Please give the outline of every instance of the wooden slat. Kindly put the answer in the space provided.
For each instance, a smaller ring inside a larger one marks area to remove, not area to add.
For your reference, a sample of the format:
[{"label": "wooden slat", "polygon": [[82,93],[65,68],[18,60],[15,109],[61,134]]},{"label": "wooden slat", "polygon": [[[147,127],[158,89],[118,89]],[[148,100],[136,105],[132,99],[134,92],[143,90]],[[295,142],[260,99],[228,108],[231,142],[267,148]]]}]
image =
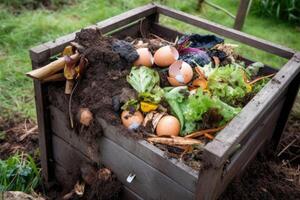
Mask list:
[{"label": "wooden slat", "polygon": [[84,137],[79,137],[76,132],[70,129],[68,123],[69,125],[69,122],[66,118],[66,114],[61,111],[53,106],[50,106],[51,123],[52,127],[53,134],[58,136],[61,138],[73,148],[78,150],[81,153],[94,162],[99,163],[100,161],[100,155],[99,148],[98,144],[88,144],[84,139]]},{"label": "wooden slat", "polygon": [[250,46],[252,46],[270,53],[286,58],[290,58],[294,55],[295,51],[289,48],[278,45],[262,39],[258,38],[236,30],[232,29],[226,27],[210,21],[179,11],[161,5],[157,5],[157,11],[162,14],[167,16],[178,20],[204,29],[209,31],[231,39],[241,42]]},{"label": "wooden slat", "polygon": [[124,135],[115,127],[106,123],[106,121],[98,117],[97,119],[101,125],[103,129],[105,136],[127,150],[147,163],[153,167],[157,169],[180,184],[184,187],[193,192],[195,191],[197,181],[198,177],[198,172],[189,167],[177,159],[172,159],[165,156],[164,152],[159,149],[153,145],[149,143],[144,140],[135,140]]},{"label": "wooden slat", "polygon": [[[53,174],[51,162],[50,163],[52,147],[50,133],[49,135],[50,126],[49,121],[50,121],[47,110],[46,103],[46,88],[42,85],[40,81],[35,80],[33,81],[34,85],[35,101],[37,117],[38,126],[39,134],[39,148],[41,155],[40,157],[42,169],[42,175],[46,182],[48,182],[50,178]],[[35,69],[43,65],[45,63],[40,63],[32,62],[32,68]]]},{"label": "wooden slat", "polygon": [[208,143],[205,147],[205,153],[211,154],[210,158],[211,158],[210,162],[217,166],[223,164],[228,158],[234,149],[235,146],[242,141],[242,139],[246,137],[249,131],[258,124],[262,117],[266,115],[269,110],[276,105],[286,92],[291,83],[300,72],[300,53],[297,53],[272,79],[248,104],[244,107],[240,114],[233,119],[216,137],[212,142]]},{"label": "wooden slat", "polygon": [[[153,4],[147,4],[147,5],[136,8],[100,22],[95,25],[89,26],[85,28],[91,28],[96,27],[100,29],[102,33],[106,33],[114,30],[142,18],[146,17],[155,13],[156,11],[156,6]],[[52,56],[62,51],[67,44],[75,39],[75,34],[81,30],[79,30],[64,36],[58,38],[53,41],[48,42],[37,46],[30,49],[30,54],[31,60],[38,62],[43,62],[47,60]]]},{"label": "wooden slat", "polygon": [[[115,143],[110,140],[103,138],[100,143],[102,159],[104,165],[108,166],[115,172],[122,183],[134,191],[145,199],[176,199],[180,200],[185,199],[194,199],[194,195],[189,191],[184,188],[162,173],[153,168],[146,163],[136,157],[125,150]],[[136,174],[135,180],[130,184],[125,181],[130,172]]]},{"label": "wooden slat", "polygon": [[[114,172],[122,183],[137,194],[145,199],[179,199],[177,200],[186,199],[194,199],[194,194],[184,188],[165,175],[150,166],[107,138],[101,137],[96,141],[98,144],[101,152],[100,156],[101,164],[103,164]],[[86,162],[87,162],[85,156],[71,146],[62,139],[55,135],[53,136],[54,156],[54,160],[66,169],[67,172],[70,171],[74,172],[74,176],[78,176],[75,172],[79,172],[80,166]],[[135,178],[131,183],[126,182],[127,176],[131,173],[137,174]],[[76,167],[73,163],[77,163]]]},{"label": "wooden slat", "polygon": [[[195,191],[196,186],[198,177],[198,172],[197,172],[176,159],[168,159],[161,150],[143,140],[138,141],[131,138],[127,137],[122,134],[113,126],[108,125],[103,119],[99,119],[104,131],[104,135],[108,138],[117,143],[128,151],[135,155],[147,163],[165,174],[192,192]],[[53,106],[50,106],[51,121],[53,133],[64,139],[68,143],[82,153],[94,161],[99,162],[99,157],[98,145],[91,145],[87,144],[84,140],[76,135],[76,133],[68,128],[68,121],[65,114],[61,111]]]},{"label": "wooden slat", "polygon": [[[251,130],[249,132],[248,137],[241,142],[241,146],[235,153],[228,161],[225,166],[221,166],[217,168],[212,167],[210,168],[206,168],[199,176],[198,189],[197,193],[198,195],[197,199],[215,199],[225,190],[227,186],[234,177],[238,174],[242,173],[246,166],[250,163],[257,153],[263,146],[274,131],[276,122],[280,114],[283,105],[284,99],[283,99],[274,110],[271,111],[264,120]],[[208,182],[205,180],[207,179],[211,180]],[[206,157],[203,158],[206,159]]]},{"label": "wooden slat", "polygon": [[127,187],[125,186],[124,185],[122,190],[120,199],[123,200],[143,200],[143,198],[142,198],[134,192]]}]

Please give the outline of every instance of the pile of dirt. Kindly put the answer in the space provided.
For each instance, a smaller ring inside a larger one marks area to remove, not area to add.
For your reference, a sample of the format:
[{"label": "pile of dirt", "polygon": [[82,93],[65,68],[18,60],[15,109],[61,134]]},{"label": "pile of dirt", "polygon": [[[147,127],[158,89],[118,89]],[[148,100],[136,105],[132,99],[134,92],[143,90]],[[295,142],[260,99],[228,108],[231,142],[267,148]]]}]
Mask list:
[{"label": "pile of dirt", "polygon": [[[96,29],[83,29],[82,31],[76,34],[75,42],[82,46],[79,51],[88,61],[87,69],[80,81],[78,81],[73,93],[72,102],[72,112],[73,116],[77,116],[80,108],[88,108],[92,113],[114,125],[121,125],[119,114],[113,110],[112,99],[116,95],[120,94],[123,87],[129,86],[126,81],[126,77],[129,72],[129,69],[138,57],[138,55],[134,48],[127,42],[110,37],[102,36],[100,32]],[[64,84],[58,84],[60,83],[49,86],[49,96],[50,102],[67,114],[68,112],[69,97],[64,94]],[[94,141],[91,139],[97,136],[101,136],[101,127],[96,120],[88,127],[82,128],[75,118],[76,130],[81,132],[87,137],[87,141]]]},{"label": "pile of dirt", "polygon": [[[22,122],[20,120],[12,121],[5,120],[0,117],[0,159],[4,160],[13,155],[17,153],[25,152],[33,156],[38,160],[38,127],[34,122],[30,120],[26,120]],[[20,119],[17,116],[16,119]]]}]

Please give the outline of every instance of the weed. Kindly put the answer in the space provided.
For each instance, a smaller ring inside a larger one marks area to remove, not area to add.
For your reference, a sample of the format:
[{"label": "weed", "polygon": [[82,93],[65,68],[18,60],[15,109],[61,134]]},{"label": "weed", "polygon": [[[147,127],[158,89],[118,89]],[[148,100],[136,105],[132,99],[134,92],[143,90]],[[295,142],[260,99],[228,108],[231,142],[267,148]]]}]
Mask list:
[{"label": "weed", "polygon": [[0,192],[7,191],[22,191],[28,193],[29,193],[39,185],[41,179],[40,176],[40,170],[30,155],[25,154],[21,153],[23,154],[17,154],[11,157],[6,160],[0,160]]}]

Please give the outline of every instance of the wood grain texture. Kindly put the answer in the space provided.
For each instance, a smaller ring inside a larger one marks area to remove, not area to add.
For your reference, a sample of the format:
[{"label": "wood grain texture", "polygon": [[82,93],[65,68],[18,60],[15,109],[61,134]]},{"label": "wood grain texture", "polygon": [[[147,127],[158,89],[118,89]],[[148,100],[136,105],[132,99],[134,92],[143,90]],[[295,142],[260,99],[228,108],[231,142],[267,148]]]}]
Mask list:
[{"label": "wood grain texture", "polygon": [[[96,141],[99,146],[101,154],[100,155],[101,163],[112,170],[117,176],[120,181],[127,187],[145,199],[193,199],[194,197],[193,193],[185,189],[168,177],[147,164],[113,142],[105,137],[102,137]],[[80,167],[83,163],[89,162],[87,157],[74,148],[61,138],[55,135],[53,137],[54,156],[54,160],[66,169],[67,172],[72,173],[72,176],[79,177]],[[134,180],[130,183],[126,182],[127,177],[130,173],[134,173],[136,176]]]},{"label": "wood grain texture", "polygon": [[176,159],[167,158],[164,154],[165,153],[153,145],[144,140],[135,140],[122,134],[116,127],[110,125],[103,119],[97,116],[97,119],[102,126],[104,135],[108,138],[122,147],[142,160],[163,173],[174,180],[180,184],[184,187],[193,192],[195,191],[196,183],[197,185],[198,172],[189,167],[183,163]]},{"label": "wood grain texture", "polygon": [[[198,172],[197,172],[176,159],[168,159],[161,150],[143,140],[138,141],[131,138],[125,136],[121,133],[114,127],[107,124],[105,120],[100,119],[100,123],[103,127],[104,135],[108,138],[117,143],[122,147],[153,167],[164,173],[169,177],[180,184],[184,187],[191,191],[195,191],[196,186],[198,177]],[[67,119],[66,114],[61,111],[54,106],[50,106],[51,121],[52,127],[54,134],[62,138],[70,145],[75,148],[95,162],[100,162],[99,158],[101,152],[99,151],[98,144],[89,144],[83,139],[77,135],[74,131],[69,128]]]},{"label": "wood grain texture", "polygon": [[[50,129],[50,121],[47,108],[46,93],[46,89],[47,89],[40,81],[34,80],[33,83],[34,85],[35,101],[37,117],[38,126],[39,134],[39,148],[41,156],[40,157],[42,169],[42,176],[47,183],[50,180],[53,175],[52,165],[51,164],[52,150],[51,135],[49,131]],[[35,69],[47,63],[37,63],[32,61],[32,69]]]},{"label": "wood grain texture", "polygon": [[[196,199],[215,199],[225,190],[227,186],[230,182],[237,174],[241,174],[253,159],[257,153],[266,143],[268,138],[273,134],[275,127],[276,122],[280,114],[283,105],[284,99],[278,104],[276,108],[270,112],[268,114],[256,127],[249,131],[248,137],[241,141],[241,147],[237,149],[232,157],[228,158],[227,162],[222,165],[223,166],[206,168],[199,176],[198,189],[196,193],[198,195]],[[207,154],[204,154],[204,160],[209,159]],[[205,181],[209,178],[209,182]],[[218,146],[220,143],[218,140]]]},{"label": "wood grain texture", "polygon": [[[185,199],[194,199],[193,193],[187,190],[171,179],[164,174],[158,171],[143,161],[119,146],[119,145],[104,137],[100,139],[101,154],[101,158],[104,165],[109,166],[117,175],[120,181],[129,188],[145,199],[176,199],[180,200]],[[127,176],[131,173],[134,173],[136,176],[132,183],[127,183],[126,180]]]},{"label": "wood grain texture", "polygon": [[295,53],[295,51],[289,48],[279,45],[270,42],[253,36],[247,34],[218,24],[198,17],[179,11],[161,5],[157,5],[157,11],[162,14],[167,16],[192,25],[202,28],[206,30],[220,35],[240,42],[248,45],[265,51],[282,57],[290,59]]}]

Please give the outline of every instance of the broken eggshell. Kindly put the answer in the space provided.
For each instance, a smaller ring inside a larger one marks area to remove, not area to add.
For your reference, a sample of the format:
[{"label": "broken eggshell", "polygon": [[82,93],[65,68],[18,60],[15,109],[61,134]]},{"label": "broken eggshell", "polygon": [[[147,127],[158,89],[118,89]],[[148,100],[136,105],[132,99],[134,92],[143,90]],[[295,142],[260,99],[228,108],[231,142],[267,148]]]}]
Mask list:
[{"label": "broken eggshell", "polygon": [[126,110],[124,110],[121,115],[121,119],[124,126],[129,129],[132,130],[137,129],[143,122],[144,118],[141,112],[139,111],[135,111],[137,112],[132,113]]},{"label": "broken eggshell", "polygon": [[153,65],[154,61],[154,59],[151,53],[148,48],[140,48],[136,50],[139,55],[139,57],[134,63],[135,66],[144,66],[151,67]]},{"label": "broken eggshell", "polygon": [[180,60],[175,62],[169,67],[169,77],[167,77],[167,78],[169,82],[172,86],[180,86],[185,85],[192,80],[193,76],[193,71],[191,66],[187,63],[183,61]]},{"label": "broken eggshell", "polygon": [[179,56],[179,54],[176,48],[168,45],[169,46],[164,46],[160,48],[155,52],[154,57],[154,61],[157,66],[161,67],[165,67],[169,66],[177,60],[178,60]]},{"label": "broken eggshell", "polygon": [[180,124],[179,120],[175,117],[170,115],[165,115],[167,116],[162,117],[159,121],[156,128],[156,134],[159,136],[178,136],[180,132]]}]

